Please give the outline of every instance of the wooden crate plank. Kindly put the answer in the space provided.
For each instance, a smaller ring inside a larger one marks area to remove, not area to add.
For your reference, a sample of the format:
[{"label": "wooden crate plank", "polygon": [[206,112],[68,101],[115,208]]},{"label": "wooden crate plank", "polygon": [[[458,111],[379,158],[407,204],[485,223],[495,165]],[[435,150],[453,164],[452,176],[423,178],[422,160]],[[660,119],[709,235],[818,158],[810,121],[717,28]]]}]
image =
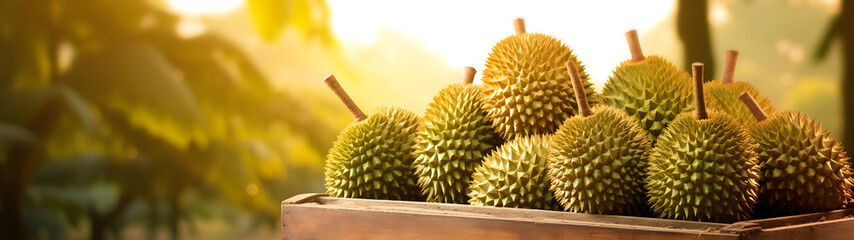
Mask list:
[{"label": "wooden crate plank", "polygon": [[842,209],[825,212],[805,214],[798,215],[764,219],[750,220],[749,222],[757,223],[765,229],[777,227],[810,223],[820,221],[826,221],[844,218],[854,216],[854,208],[850,208],[848,209]]},{"label": "wooden crate plank", "polygon": [[800,239],[842,240],[849,240],[854,239],[854,218],[849,217],[829,221],[825,221],[778,227],[777,228],[763,229],[762,232],[751,237],[750,239],[765,240]]},{"label": "wooden crate plank", "polygon": [[529,219],[525,220],[483,216],[453,216],[437,214],[414,213],[330,207],[312,203],[299,205],[284,205],[282,215],[283,239],[457,239],[461,238],[482,239],[636,239],[640,240],[653,239],[738,239],[737,235],[692,230],[659,228],[651,227],[567,221],[558,221],[551,219]]},{"label": "wooden crate plank", "polygon": [[662,219],[650,217],[642,217],[611,215],[605,215],[574,213],[569,212],[527,209],[486,207],[457,204],[446,204],[419,202],[355,199],[347,199],[323,197],[317,199],[318,204],[333,206],[345,206],[354,208],[382,210],[387,209],[392,209],[403,211],[426,213],[437,212],[446,212],[472,214],[508,218],[518,218],[522,219],[533,218],[541,218],[591,222],[621,224],[669,228],[702,230],[723,228],[729,224]]},{"label": "wooden crate plank", "polygon": [[731,224],[708,223],[641,217],[586,214],[542,210],[484,207],[455,204],[442,204],[418,202],[332,198],[322,194],[300,194],[282,202],[282,239],[456,239],[460,238],[517,239],[750,239],[854,239],[854,209],[844,209],[821,213],[744,221]]}]

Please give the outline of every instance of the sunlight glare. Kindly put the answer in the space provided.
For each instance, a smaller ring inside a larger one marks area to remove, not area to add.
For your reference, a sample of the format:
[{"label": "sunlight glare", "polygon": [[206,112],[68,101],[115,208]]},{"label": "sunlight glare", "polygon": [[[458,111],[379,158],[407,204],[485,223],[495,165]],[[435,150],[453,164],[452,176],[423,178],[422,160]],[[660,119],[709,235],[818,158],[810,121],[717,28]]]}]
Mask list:
[{"label": "sunlight glare", "polygon": [[630,57],[623,33],[635,28],[642,35],[673,15],[675,4],[673,0],[635,1],[526,1],[522,3],[514,1],[471,1],[437,0],[422,2],[379,0],[357,1],[329,0],[333,33],[346,44],[368,46],[374,43],[380,29],[389,29],[413,36],[421,40],[428,50],[442,54],[450,67],[459,68],[473,65],[478,71],[477,80],[492,46],[501,39],[513,33],[513,20],[518,17],[524,18],[528,32],[540,32],[555,36],[571,47],[585,64],[593,82],[600,88],[616,65]]},{"label": "sunlight glare", "polygon": [[168,0],[168,4],[169,8],[178,13],[184,15],[225,15],[232,12],[244,4],[244,0]]}]

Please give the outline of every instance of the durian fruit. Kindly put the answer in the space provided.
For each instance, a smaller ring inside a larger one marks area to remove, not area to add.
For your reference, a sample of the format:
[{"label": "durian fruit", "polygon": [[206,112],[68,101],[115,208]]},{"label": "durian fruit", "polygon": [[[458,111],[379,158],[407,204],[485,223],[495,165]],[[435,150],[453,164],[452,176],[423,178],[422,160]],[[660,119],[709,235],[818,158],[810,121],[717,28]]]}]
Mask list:
[{"label": "durian fruit", "polygon": [[[641,215],[647,214],[646,196],[643,187],[643,182],[645,178],[647,155],[651,147],[651,142],[636,120],[620,110],[609,106],[598,106],[591,111],[584,94],[576,93],[580,114],[568,119],[555,133],[548,159],[548,174],[551,180],[551,189],[565,211],[599,214]],[[569,72],[576,91],[582,89],[580,78],[575,71],[574,63],[567,62]]]},{"label": "durian fruit", "polygon": [[371,115],[367,116],[363,113],[341,87],[334,76],[330,74],[324,81],[346,105],[355,118],[355,122],[347,126],[340,134],[330,150],[327,159],[325,173],[325,184],[328,194],[335,197],[398,200],[422,200],[412,165],[415,157],[412,150],[419,120],[415,114],[403,109],[394,107],[385,107],[375,110]]},{"label": "durian fruit", "polygon": [[[484,91],[484,109],[492,120],[494,128],[504,139],[509,140],[519,136],[553,133],[563,121],[576,114],[574,93],[564,63],[569,60],[578,61],[571,49],[552,36],[536,33],[525,33],[523,19],[516,19],[516,34],[503,39],[494,46],[487,59],[486,66],[481,80]],[[593,95],[594,91],[584,67],[580,65],[578,73],[583,78],[584,92],[593,103],[600,101]]]},{"label": "durian fruit", "polygon": [[480,165],[484,157],[496,146],[502,142],[500,138],[493,130],[490,122],[482,108],[482,92],[478,86],[471,85],[475,72],[474,68],[468,66],[462,83],[450,85],[440,91],[429,105],[422,119],[415,142],[415,153],[417,157],[414,162],[419,185],[428,202],[453,203],[467,203],[469,198],[467,194],[469,185],[474,168]]},{"label": "durian fruit", "polygon": [[705,87],[706,93],[705,98],[708,109],[726,113],[738,120],[744,126],[748,126],[756,121],[749,109],[738,100],[741,93],[745,91],[756,97],[757,102],[766,113],[771,113],[776,112],[769,99],[760,95],[759,90],[749,83],[741,81],[734,81],[734,71],[738,55],[738,51],[729,49],[726,53],[723,77],[720,81],[712,81],[705,83]]},{"label": "durian fruit", "polygon": [[472,205],[481,206],[506,207],[555,210],[560,209],[549,188],[549,178],[546,171],[547,159],[551,137],[546,135],[533,135],[513,139],[498,147],[485,158],[482,165],[475,169],[470,186],[469,201]]},{"label": "durian fruit", "polygon": [[756,144],[743,127],[733,118],[723,113],[713,111],[706,112],[703,95],[703,64],[693,63],[696,110],[696,118],[689,113],[679,115],[660,136],[650,156],[646,186],[650,205],[655,215],[664,218],[699,221],[730,222],[745,220],[750,217],[756,204],[758,189],[759,167],[757,163]]},{"label": "durian fruit", "polygon": [[644,56],[635,29],[625,33],[632,54],[632,58],[621,63],[615,70],[604,86],[602,94],[602,100],[605,104],[624,111],[639,121],[643,129],[649,133],[649,137],[654,143],[657,137],[678,114],[690,111],[693,107],[691,103],[692,94],[690,76],[665,58],[656,55]]},{"label": "durian fruit", "polygon": [[748,91],[741,93],[740,98],[753,114],[758,122],[749,129],[749,133],[758,143],[759,164],[761,165],[759,196],[757,212],[764,216],[777,216],[834,210],[843,206],[852,196],[853,179],[848,157],[842,145],[834,138],[830,138],[830,132],[821,128],[821,124],[810,118],[805,114],[794,111],[781,111],[767,116],[759,103],[754,100]]}]

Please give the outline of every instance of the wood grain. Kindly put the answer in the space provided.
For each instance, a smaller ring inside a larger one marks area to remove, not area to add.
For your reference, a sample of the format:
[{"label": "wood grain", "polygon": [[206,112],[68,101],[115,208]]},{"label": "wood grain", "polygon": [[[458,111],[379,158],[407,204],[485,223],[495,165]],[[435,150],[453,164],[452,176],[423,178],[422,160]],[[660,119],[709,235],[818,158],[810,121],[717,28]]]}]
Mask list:
[{"label": "wood grain", "polygon": [[282,205],[282,239],[507,239],[637,239],[641,240],[666,239],[844,239],[854,235],[854,209],[845,209],[828,212],[739,222],[731,224],[709,223],[627,216],[601,215],[539,210],[472,206],[468,205],[379,200],[331,198],[321,194],[301,194],[284,201]]}]

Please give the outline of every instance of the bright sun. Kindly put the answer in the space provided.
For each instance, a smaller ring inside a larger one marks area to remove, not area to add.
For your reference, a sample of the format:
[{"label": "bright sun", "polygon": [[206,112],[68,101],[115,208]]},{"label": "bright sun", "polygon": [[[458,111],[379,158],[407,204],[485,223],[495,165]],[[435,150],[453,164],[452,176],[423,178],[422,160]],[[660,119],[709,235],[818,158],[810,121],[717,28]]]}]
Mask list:
[{"label": "bright sun", "polygon": [[169,8],[178,13],[184,15],[221,15],[228,14],[245,4],[243,0],[167,0]]}]

